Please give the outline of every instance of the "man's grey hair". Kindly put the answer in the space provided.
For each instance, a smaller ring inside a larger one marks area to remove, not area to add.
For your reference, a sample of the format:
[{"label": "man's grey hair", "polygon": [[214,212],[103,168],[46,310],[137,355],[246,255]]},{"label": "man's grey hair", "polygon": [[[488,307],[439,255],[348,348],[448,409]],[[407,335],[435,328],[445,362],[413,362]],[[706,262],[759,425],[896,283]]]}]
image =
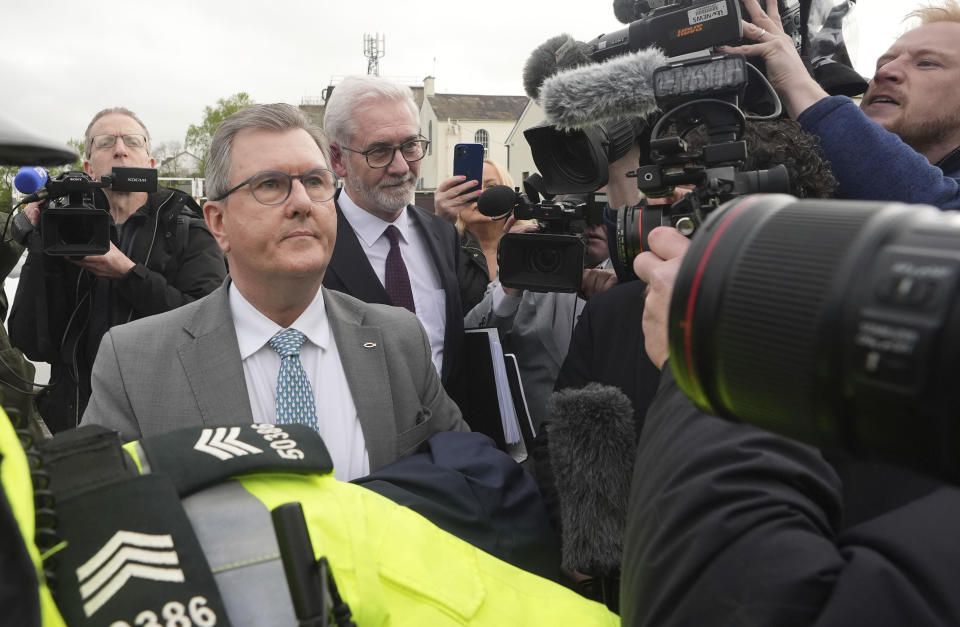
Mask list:
[{"label": "man's grey hair", "polygon": [[146,141],[146,151],[149,156],[150,152],[150,135],[145,125],[134,112],[124,107],[111,107],[99,111],[91,120],[85,132],[85,158],[90,159],[92,152],[92,129],[95,123],[104,116],[112,114],[121,114],[129,117],[135,121],[143,130]]},{"label": "man's grey hair", "polygon": [[413,116],[419,127],[419,112],[410,88],[385,78],[366,75],[357,75],[348,77],[336,85],[326,103],[324,119],[324,129],[333,143],[347,147],[358,130],[352,116],[365,108],[384,101],[402,102],[408,105]]},{"label": "man's grey hair", "polygon": [[226,193],[230,188],[229,181],[232,143],[237,134],[244,129],[259,129],[276,132],[280,132],[295,129],[303,129],[311,136],[321,151],[328,166],[330,165],[329,145],[323,131],[315,124],[298,108],[287,103],[252,105],[231,115],[218,126],[211,143],[206,162],[205,173],[208,198],[216,198]]}]

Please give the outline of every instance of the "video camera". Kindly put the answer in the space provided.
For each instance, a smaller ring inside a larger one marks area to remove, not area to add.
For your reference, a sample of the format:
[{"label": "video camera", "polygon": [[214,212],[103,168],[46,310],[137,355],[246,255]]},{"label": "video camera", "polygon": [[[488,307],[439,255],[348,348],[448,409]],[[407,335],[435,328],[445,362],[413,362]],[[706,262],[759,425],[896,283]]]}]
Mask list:
[{"label": "video camera", "polygon": [[783,194],[737,198],[710,214],[684,256],[675,281],[669,315],[670,366],[680,387],[704,411],[741,421],[829,450],[842,450],[860,457],[905,465],[960,484],[960,393],[953,379],[960,354],[960,221],[956,212],[895,203],[797,199]]},{"label": "video camera", "polygon": [[484,191],[478,199],[478,210],[484,215],[504,219],[512,213],[517,220],[537,220],[539,230],[535,233],[507,233],[501,239],[498,246],[499,281],[507,287],[540,292],[576,292],[581,288],[585,251],[585,230],[587,226],[602,224],[602,213],[606,200],[605,194],[596,193],[555,196],[547,194],[541,202],[538,177],[534,175],[524,181],[525,195],[503,185],[493,186]]},{"label": "video camera", "polygon": [[[739,106],[744,94],[751,65],[740,55],[713,55],[674,63],[658,69],[654,74],[655,99],[664,112],[651,131],[650,144],[652,164],[639,167],[635,173],[638,187],[646,195],[639,205],[617,210],[617,252],[622,263],[627,264],[639,253],[648,249],[647,238],[652,228],[671,225],[689,238],[702,222],[705,214],[734,197],[757,193],[789,193],[790,184],[787,168],[782,164],[766,170],[742,170],[748,156],[746,143],[742,138],[748,119]],[[706,141],[701,149],[690,149],[683,137],[701,126],[705,129]],[[677,202],[651,203],[649,199],[672,199],[676,186],[692,186],[693,190]],[[749,119],[770,119],[779,116],[779,105],[772,116]],[[666,128],[673,128],[673,133],[664,137]],[[758,72],[759,80],[767,80]]]},{"label": "video camera", "polygon": [[[16,178],[32,182],[32,191],[42,187],[22,200],[20,205],[42,200],[37,228],[41,239],[42,252],[49,255],[79,257],[104,254],[109,250],[111,217],[108,210],[95,205],[95,192],[99,189],[128,192],[156,192],[159,173],[153,168],[114,167],[111,174],[102,176],[100,181],[95,181],[84,172],[72,171],[65,172],[52,179],[46,179],[46,173],[41,169],[23,168]],[[13,222],[13,238],[21,242],[26,239],[33,227],[24,213],[19,211]],[[15,180],[18,190],[25,193],[24,187]],[[31,172],[35,173],[31,177],[20,176]]]},{"label": "video camera", "polygon": [[[608,111],[597,111],[596,118],[620,117],[612,121],[594,124],[556,125],[547,123],[527,129],[524,133],[547,190],[552,194],[593,192],[607,184],[609,164],[625,155],[641,135],[646,124],[642,118],[654,113],[656,108],[649,94],[640,93],[646,86],[638,76],[646,72],[645,64],[653,59],[652,55],[636,58],[633,68],[608,69],[607,62],[590,65],[589,61],[610,61],[631,52],[659,49],[673,62],[693,53],[705,53],[720,45],[737,45],[742,39],[740,0],[679,0],[668,5],[662,0],[638,0],[634,2],[615,2],[615,10],[623,21],[624,16],[637,17],[625,29],[600,36],[585,44],[568,39],[555,50],[555,66],[541,68],[540,56],[547,51],[536,50],[524,72],[535,76],[547,74],[556,69],[579,65],[581,69],[610,74],[605,86],[608,90],[625,89],[628,93],[609,97]],[[780,15],[785,31],[792,36],[799,52],[801,46],[800,9],[799,0],[778,0]],[[770,115],[780,102],[752,82],[744,88],[744,101],[754,110],[770,109]],[[593,103],[604,95],[586,92],[556,103],[558,108],[604,108]],[[543,104],[549,111],[551,103],[547,102]]]}]

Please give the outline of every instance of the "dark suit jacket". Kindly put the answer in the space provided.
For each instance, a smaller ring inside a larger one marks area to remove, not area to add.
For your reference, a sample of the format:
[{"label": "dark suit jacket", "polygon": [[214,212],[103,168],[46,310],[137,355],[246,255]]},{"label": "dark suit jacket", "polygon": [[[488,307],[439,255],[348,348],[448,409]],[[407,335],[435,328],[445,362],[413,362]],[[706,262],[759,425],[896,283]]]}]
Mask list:
[{"label": "dark suit jacket", "polygon": [[[463,316],[460,303],[457,269],[459,249],[459,240],[455,229],[452,225],[421,208],[410,204],[407,209],[417,225],[424,232],[429,243],[430,255],[438,269],[442,287],[446,295],[446,319],[443,360],[441,378],[447,384],[456,365],[463,337]],[[353,229],[337,204],[338,227],[335,247],[322,283],[326,288],[342,292],[368,303],[394,305],[371,265]]]}]

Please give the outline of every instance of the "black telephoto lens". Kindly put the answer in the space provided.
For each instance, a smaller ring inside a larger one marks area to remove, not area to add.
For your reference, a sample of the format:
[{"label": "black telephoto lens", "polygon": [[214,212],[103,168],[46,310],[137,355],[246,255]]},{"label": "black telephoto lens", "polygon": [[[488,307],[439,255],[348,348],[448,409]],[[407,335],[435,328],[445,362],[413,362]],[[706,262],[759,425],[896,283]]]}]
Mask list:
[{"label": "black telephoto lens", "polygon": [[705,411],[745,422],[828,449],[842,449],[862,457],[902,464],[958,482],[960,475],[960,389],[955,380],[960,354],[960,308],[957,303],[960,268],[960,216],[929,207],[875,202],[800,200],[784,195],[755,195],[736,198],[712,213],[694,237],[677,276],[671,303],[669,331],[672,369],[681,388]]}]

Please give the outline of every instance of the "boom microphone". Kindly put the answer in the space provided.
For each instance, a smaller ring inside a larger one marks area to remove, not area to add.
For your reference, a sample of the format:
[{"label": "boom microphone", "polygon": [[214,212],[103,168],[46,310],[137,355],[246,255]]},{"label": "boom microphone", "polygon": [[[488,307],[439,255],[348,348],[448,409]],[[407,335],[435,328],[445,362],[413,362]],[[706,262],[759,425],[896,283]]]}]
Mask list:
[{"label": "boom microphone", "polygon": [[658,48],[647,48],[636,52],[616,57],[602,63],[565,70],[546,79],[540,89],[540,104],[544,108],[548,121],[563,130],[577,129],[630,118],[646,117],[657,110],[652,81],[654,71],[667,63],[667,59]]},{"label": "boom microphone", "polygon": [[477,203],[477,209],[482,215],[493,218],[499,217],[512,211],[521,201],[522,196],[512,188],[505,185],[495,185],[484,190],[478,198]]},{"label": "boom microphone", "polygon": [[562,563],[566,568],[595,576],[614,576],[619,573],[627,505],[637,442],[637,431],[632,404],[619,388],[592,382],[582,389],[568,389],[553,393],[547,403],[547,411],[552,420],[546,424],[550,465],[553,471],[560,509],[562,536]]},{"label": "boom microphone", "polygon": [[541,86],[546,79],[563,69],[593,63],[590,55],[594,49],[588,44],[574,40],[569,34],[561,34],[550,39],[539,46],[532,52],[523,69],[523,81],[525,92],[531,99],[538,100]]}]

